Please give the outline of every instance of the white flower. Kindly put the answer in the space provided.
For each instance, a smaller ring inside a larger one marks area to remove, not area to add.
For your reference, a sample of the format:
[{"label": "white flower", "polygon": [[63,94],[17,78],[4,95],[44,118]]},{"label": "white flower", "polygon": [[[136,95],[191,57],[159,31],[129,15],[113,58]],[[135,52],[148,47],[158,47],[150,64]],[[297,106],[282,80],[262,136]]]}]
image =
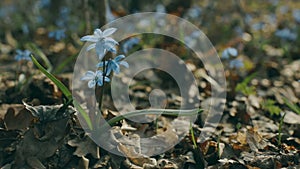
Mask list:
[{"label": "white flower", "polygon": [[94,34],[95,35],[88,35],[81,38],[81,42],[82,41],[92,42],[92,44],[87,47],[87,50],[90,50],[94,48],[96,49],[96,53],[99,58],[99,60],[103,60],[102,59],[108,50],[109,51],[115,53],[116,53],[116,50],[115,45],[118,45],[118,42],[108,36],[112,35],[117,29],[115,28],[108,28],[102,32],[100,29],[95,29]]}]

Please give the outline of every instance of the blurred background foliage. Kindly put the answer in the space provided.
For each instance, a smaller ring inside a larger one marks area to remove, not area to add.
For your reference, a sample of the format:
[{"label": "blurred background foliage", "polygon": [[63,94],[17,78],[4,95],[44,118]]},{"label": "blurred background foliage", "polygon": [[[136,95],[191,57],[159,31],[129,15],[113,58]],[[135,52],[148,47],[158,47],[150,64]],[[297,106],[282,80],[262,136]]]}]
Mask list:
[{"label": "blurred background foliage", "polygon": [[[123,16],[139,12],[165,12],[185,18],[200,28],[208,37],[220,54],[226,47],[235,47],[239,52],[239,58],[243,60],[244,69],[249,72],[254,69],[269,67],[271,69],[276,66],[275,62],[287,62],[299,58],[299,46],[300,2],[296,0],[283,1],[277,0],[255,1],[245,1],[239,0],[219,1],[173,0],[156,0],[150,1],[130,0],[126,1],[116,0],[80,0],[76,1],[68,0],[26,0],[22,1],[16,0],[2,0],[0,3],[0,46],[0,54],[2,62],[14,60],[11,56],[15,54],[17,49],[28,49],[28,43],[34,43],[49,59],[53,65],[55,71],[59,64],[68,59],[73,63],[82,45],[78,38],[86,34],[91,34],[94,29],[102,26],[106,23]],[[72,63],[69,67],[65,65],[61,71],[72,71]],[[271,76],[276,76],[276,71],[271,72]],[[185,35],[187,39],[193,35]],[[141,43],[149,43],[146,41],[141,41]]]}]

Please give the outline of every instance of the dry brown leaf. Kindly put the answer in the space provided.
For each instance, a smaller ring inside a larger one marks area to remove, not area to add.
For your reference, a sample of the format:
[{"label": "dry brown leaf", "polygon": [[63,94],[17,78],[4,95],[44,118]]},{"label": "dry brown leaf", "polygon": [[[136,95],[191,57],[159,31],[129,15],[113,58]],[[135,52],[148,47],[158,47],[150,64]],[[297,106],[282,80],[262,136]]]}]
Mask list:
[{"label": "dry brown leaf", "polygon": [[251,128],[247,130],[247,134],[246,139],[247,137],[247,142],[249,146],[252,151],[257,152],[262,149],[263,149],[268,145],[266,141],[258,132],[256,128]]},{"label": "dry brown leaf", "polygon": [[22,109],[18,112],[16,113],[15,109],[10,107],[11,108],[8,108],[7,112],[4,117],[4,121],[7,129],[9,130],[13,130],[18,129],[18,130],[28,128],[30,124],[34,118],[31,113],[27,110],[26,109]]},{"label": "dry brown leaf", "polygon": [[150,164],[154,165],[156,164],[156,160],[152,158],[150,158],[135,151],[136,150],[132,147],[126,146],[120,143],[118,146],[118,150],[121,152],[134,164],[142,167],[145,164]]},{"label": "dry brown leaf", "polygon": [[[35,126],[35,128],[31,128],[24,134],[24,138],[17,147],[16,151],[15,162],[14,166],[11,168],[18,168],[22,167],[27,164],[28,165],[33,165],[26,163],[27,159],[32,159],[39,160],[39,162],[41,162],[52,156],[56,151],[58,148],[62,143],[67,128],[68,120],[70,119],[64,118],[66,119],[61,119],[59,120],[46,123],[42,126]],[[41,131],[46,134],[36,137],[36,133],[40,133],[40,130]]]},{"label": "dry brown leaf", "polygon": [[76,137],[75,139],[71,140],[68,141],[68,145],[73,146],[71,147],[76,147],[76,150],[73,154],[79,157],[85,156],[90,153],[94,158],[99,159],[100,157],[99,148],[93,141],[90,137],[86,136],[83,138]]}]

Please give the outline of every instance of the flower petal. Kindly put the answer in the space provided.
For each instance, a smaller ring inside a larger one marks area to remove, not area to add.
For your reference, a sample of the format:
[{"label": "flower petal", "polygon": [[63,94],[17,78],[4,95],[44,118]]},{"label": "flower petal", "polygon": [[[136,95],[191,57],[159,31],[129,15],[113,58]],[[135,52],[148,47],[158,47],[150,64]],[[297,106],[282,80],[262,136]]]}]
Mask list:
[{"label": "flower petal", "polygon": [[107,82],[110,82],[110,79],[109,78],[105,76],[105,79],[103,79]]},{"label": "flower petal", "polygon": [[118,62],[126,57],[124,55],[120,55],[118,56],[114,59],[117,63]]},{"label": "flower petal", "polygon": [[94,43],[92,44],[87,47],[87,51],[88,51],[96,47],[96,43]]},{"label": "flower petal", "polygon": [[79,80],[91,80],[95,78],[95,73],[91,71],[87,71],[86,74]]},{"label": "flower petal", "polygon": [[103,74],[104,73],[100,70],[97,70],[96,73],[97,78],[102,78]]},{"label": "flower petal", "polygon": [[103,43],[103,41],[100,41],[96,43],[96,47],[95,47],[96,49],[96,53],[99,58],[99,60],[103,60],[102,59],[104,56],[106,52],[105,47]]},{"label": "flower petal", "polygon": [[112,44],[113,45],[118,45],[119,43],[115,40],[113,38],[107,37],[109,38],[105,38],[105,42],[108,43]]},{"label": "flower petal", "polygon": [[94,31],[94,35],[98,38],[102,38],[103,36],[103,31],[102,33],[101,29],[95,29]]},{"label": "flower petal", "polygon": [[116,64],[112,66],[113,71],[117,74],[121,73],[120,72],[120,66],[117,64]]},{"label": "flower petal", "polygon": [[122,61],[118,63],[120,64],[118,65],[123,65],[124,67],[129,68],[129,66],[128,62],[124,61]]},{"label": "flower petal", "polygon": [[[103,61],[101,61],[95,66],[99,67],[103,67]],[[108,62],[109,61],[105,61],[105,65],[107,66]]]},{"label": "flower petal", "polygon": [[227,49],[228,53],[232,56],[237,56],[238,54],[238,53],[237,49],[233,48],[232,49],[231,47]]},{"label": "flower petal", "polygon": [[115,45],[110,44],[106,43],[104,45],[104,49],[105,49],[113,53],[116,53],[116,49]]},{"label": "flower petal", "polygon": [[100,39],[99,38],[94,36],[95,35],[88,35],[83,37],[79,40],[83,41],[96,42]]},{"label": "flower petal", "polygon": [[102,34],[103,37],[105,37],[109,36],[114,33],[117,29],[115,28],[109,28],[105,30],[104,30]]},{"label": "flower petal", "polygon": [[95,80],[90,80],[88,83],[88,87],[91,88],[93,88],[96,84]]},{"label": "flower petal", "polygon": [[105,72],[106,76],[110,75],[111,71],[112,73],[112,68],[111,67],[107,67],[106,72],[106,74]]},{"label": "flower petal", "polygon": [[224,50],[222,53],[221,58],[225,59],[229,59],[229,55],[227,50]]},{"label": "flower petal", "polygon": [[99,78],[97,82],[98,86],[102,86],[103,84],[102,77],[100,80]]}]

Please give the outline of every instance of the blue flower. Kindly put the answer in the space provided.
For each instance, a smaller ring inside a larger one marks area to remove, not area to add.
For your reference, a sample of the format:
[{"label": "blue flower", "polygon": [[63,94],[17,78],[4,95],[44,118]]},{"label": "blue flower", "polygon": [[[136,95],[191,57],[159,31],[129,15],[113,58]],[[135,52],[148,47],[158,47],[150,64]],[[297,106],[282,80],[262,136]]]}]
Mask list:
[{"label": "blue flower", "polygon": [[222,54],[221,58],[225,59],[229,59],[231,55],[232,56],[237,56],[238,54],[238,53],[237,49],[230,47],[226,48],[222,53]]},{"label": "blue flower", "polygon": [[15,60],[20,61],[20,60],[24,60],[31,61],[31,57],[30,56],[31,52],[28,50],[24,50],[24,51],[17,49],[19,50],[16,50],[17,55],[16,53],[15,58]]},{"label": "blue flower", "polygon": [[293,10],[293,16],[296,22],[299,23],[300,23],[300,9],[296,9],[298,10]]},{"label": "blue flower", "polygon": [[29,28],[27,24],[25,23],[23,24],[22,25],[22,30],[24,34],[28,34],[29,32]]},{"label": "blue flower", "polygon": [[275,33],[276,36],[282,39],[284,39],[293,41],[297,39],[297,33],[292,32],[290,29],[286,28],[285,28],[281,30],[277,30]]},{"label": "blue flower", "polygon": [[189,35],[184,37],[184,43],[190,48],[196,47],[195,46],[197,43],[198,38],[201,36],[201,32],[199,31],[194,31]]},{"label": "blue flower", "polygon": [[198,6],[194,6],[187,11],[187,16],[188,16],[193,19],[195,19],[199,18],[202,12],[202,8],[201,8]]},{"label": "blue flower", "polygon": [[166,13],[166,9],[164,5],[160,4],[156,5],[156,12],[162,13]]},{"label": "blue flower", "polygon": [[40,0],[39,2],[39,6],[42,8],[47,7],[49,7],[51,2],[50,0]]},{"label": "blue flower", "polygon": [[[124,55],[120,55],[115,58],[116,59],[105,61],[106,73],[106,75],[109,75],[113,70],[117,75],[120,71],[120,65],[122,65],[127,68],[129,67],[129,64],[125,61],[121,60],[125,58],[125,56]],[[98,67],[103,67],[103,62],[99,62],[101,63],[97,64]]]},{"label": "blue flower", "polygon": [[110,28],[103,31],[103,33],[100,29],[96,29],[94,32],[94,35],[88,35],[81,38],[81,42],[82,41],[92,42],[92,44],[87,47],[87,50],[90,50],[94,48],[96,49],[96,53],[99,58],[99,60],[103,60],[102,59],[108,50],[109,51],[113,53],[117,53],[116,52],[115,44],[116,46],[118,43],[118,42],[107,36],[109,36],[114,33],[117,29],[115,28]]},{"label": "blue flower", "polygon": [[255,23],[251,26],[253,30],[257,31],[262,30],[266,27],[266,23],[263,22],[263,21],[259,21],[261,22]]},{"label": "blue flower", "polygon": [[232,68],[237,68],[238,69],[244,67],[244,64],[242,60],[240,59],[233,59],[235,60],[231,60],[229,64],[229,67]]},{"label": "blue flower", "polygon": [[60,29],[58,30],[52,31],[48,33],[48,37],[51,38],[53,38],[58,41],[66,37],[65,32],[65,30],[64,29]]},{"label": "blue flower", "polygon": [[122,48],[123,50],[123,52],[127,54],[130,49],[135,45],[139,43],[140,39],[136,38],[132,38],[128,40],[123,44]]},{"label": "blue flower", "polygon": [[[89,71],[87,71],[85,75],[80,79],[83,80],[89,80],[88,85],[89,88],[93,88],[97,83],[98,86],[102,86],[103,85],[103,72],[99,70],[95,71],[97,72]],[[104,81],[109,82],[110,82],[110,79],[109,78],[105,76],[104,79]]]}]

